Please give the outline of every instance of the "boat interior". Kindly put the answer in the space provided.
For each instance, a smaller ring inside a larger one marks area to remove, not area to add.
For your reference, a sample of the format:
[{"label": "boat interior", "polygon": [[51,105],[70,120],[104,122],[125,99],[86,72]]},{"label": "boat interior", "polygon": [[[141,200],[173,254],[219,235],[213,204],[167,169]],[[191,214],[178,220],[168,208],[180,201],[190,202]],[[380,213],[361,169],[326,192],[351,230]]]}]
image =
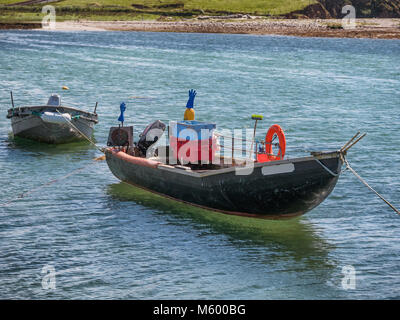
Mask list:
[{"label": "boat interior", "polygon": [[7,118],[11,118],[15,116],[21,117],[25,117],[33,115],[38,115],[44,112],[53,112],[68,113],[72,116],[76,116],[78,115],[87,117],[93,121],[97,122],[97,113],[93,112],[93,113],[89,112],[73,107],[62,105],[61,98],[58,94],[52,94],[49,98],[47,104],[32,106],[24,106],[14,107],[8,110]]},{"label": "boat interior", "polygon": [[[270,166],[277,164],[287,163],[288,159],[275,159],[267,161],[256,161],[257,153],[254,153],[252,159],[247,152],[245,157],[238,157],[236,152],[230,157],[218,152],[215,153],[212,161],[198,161],[195,163],[190,163],[190,161],[182,161],[177,158],[174,151],[168,143],[164,144],[160,144],[159,138],[167,130],[161,130],[159,135],[154,137],[154,139],[140,139],[136,142],[133,142],[133,126],[126,127],[110,127],[109,140],[107,144],[113,150],[119,150],[133,157],[145,159],[154,162],[162,163],[164,168],[179,169],[196,173],[207,173],[205,172],[224,170],[235,167],[240,168],[248,167],[250,162],[255,165]],[[290,159],[291,163],[300,161],[317,159],[322,160],[334,157],[339,157],[340,151],[336,150],[325,151],[311,152],[312,155],[294,159]],[[231,149],[228,149],[229,154],[232,154]],[[143,138],[143,134],[138,136]],[[142,144],[143,140],[147,143]]]},{"label": "boat interior", "polygon": [[208,162],[202,162],[195,164],[188,162],[183,162],[173,156],[169,146],[160,146],[155,149],[155,156],[148,158],[151,160],[157,161],[167,165],[170,165],[179,168],[185,169],[189,169],[195,171],[200,171],[217,170],[225,168],[236,167],[243,167],[250,162],[254,162],[254,160],[247,158],[239,158],[225,157],[217,153],[213,159],[212,163]]},{"label": "boat interior", "polygon": [[150,144],[148,148],[144,149],[140,146],[139,142],[134,142],[133,146],[125,147],[118,146],[114,149],[120,150],[131,156],[146,159],[153,161],[160,162],[166,166],[178,169],[194,171],[198,173],[213,170],[217,170],[235,167],[244,167],[250,163],[256,161],[249,158],[226,157],[217,153],[215,155],[212,161],[198,161],[197,163],[193,163],[186,161],[182,161],[176,158],[169,145],[157,145],[156,143]]}]

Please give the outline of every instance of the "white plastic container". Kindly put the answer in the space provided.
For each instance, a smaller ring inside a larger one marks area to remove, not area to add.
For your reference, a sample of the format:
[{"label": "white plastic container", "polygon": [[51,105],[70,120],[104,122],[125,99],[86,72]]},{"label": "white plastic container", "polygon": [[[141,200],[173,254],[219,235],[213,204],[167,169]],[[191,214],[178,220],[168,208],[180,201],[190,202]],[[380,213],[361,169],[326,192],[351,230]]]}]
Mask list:
[{"label": "white plastic container", "polygon": [[71,115],[67,113],[59,114],[60,113],[48,112],[44,112],[41,116],[41,118],[44,122],[56,124],[65,124],[69,121],[71,121]]}]

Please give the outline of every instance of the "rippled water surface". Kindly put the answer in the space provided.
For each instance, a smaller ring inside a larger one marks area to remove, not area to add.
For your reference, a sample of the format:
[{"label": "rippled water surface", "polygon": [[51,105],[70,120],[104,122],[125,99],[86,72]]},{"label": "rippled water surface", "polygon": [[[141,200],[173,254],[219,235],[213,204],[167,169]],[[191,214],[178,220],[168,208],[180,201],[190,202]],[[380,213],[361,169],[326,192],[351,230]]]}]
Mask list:
[{"label": "rippled water surface", "polygon": [[[304,150],[338,148],[358,130],[369,134],[349,152],[350,163],[367,181],[396,205],[400,205],[400,41],[356,39],[325,39],[240,35],[98,32],[0,31],[0,202],[0,298],[107,298],[228,298],[233,299],[400,298],[400,218],[347,171],[342,175],[335,190],[325,202],[301,218],[287,221],[266,221],[223,215],[186,206],[120,183],[110,172],[105,162],[92,162],[100,153],[86,143],[51,146],[12,138],[10,121],[4,117],[10,105],[9,90],[13,90],[16,105],[27,105],[46,102],[51,93],[60,92],[65,103],[92,110],[97,100],[100,119],[94,135],[97,142],[104,146],[110,126],[116,124],[121,100],[127,102],[126,121],[135,124],[135,137],[151,120],[182,119],[189,87],[198,89],[195,105],[197,119],[216,121],[219,128],[252,128],[251,113],[258,113],[266,116],[258,126],[258,137],[262,138],[270,124],[279,123],[285,130],[290,157],[306,155]],[[42,290],[42,267],[52,265],[57,273],[55,290]],[[356,269],[356,289],[344,290],[342,286],[342,267],[350,265]],[[70,173],[76,174],[46,186],[42,185]],[[30,191],[25,197],[8,203],[22,193]],[[61,92],[64,85],[71,89]]]}]

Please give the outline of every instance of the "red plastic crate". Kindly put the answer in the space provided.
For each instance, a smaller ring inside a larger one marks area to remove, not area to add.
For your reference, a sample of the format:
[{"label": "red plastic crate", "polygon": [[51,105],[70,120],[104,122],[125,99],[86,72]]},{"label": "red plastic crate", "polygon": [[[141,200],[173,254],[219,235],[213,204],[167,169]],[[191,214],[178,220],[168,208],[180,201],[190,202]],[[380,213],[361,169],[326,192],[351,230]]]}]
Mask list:
[{"label": "red plastic crate", "polygon": [[184,163],[200,164],[201,163],[209,163],[214,161],[216,151],[218,150],[217,140],[215,137],[210,139],[202,140],[188,140],[178,139],[175,137],[170,137],[170,146],[173,151],[174,158],[179,160]]}]

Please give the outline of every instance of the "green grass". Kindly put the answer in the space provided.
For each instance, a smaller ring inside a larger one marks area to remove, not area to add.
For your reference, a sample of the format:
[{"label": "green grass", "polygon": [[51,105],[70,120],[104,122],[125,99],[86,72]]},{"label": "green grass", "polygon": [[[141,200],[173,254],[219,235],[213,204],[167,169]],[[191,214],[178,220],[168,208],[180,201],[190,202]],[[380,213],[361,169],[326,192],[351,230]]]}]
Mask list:
[{"label": "green grass", "polygon": [[105,6],[117,6],[129,8],[133,8],[131,4],[143,5],[153,9],[164,7],[163,10],[170,11],[182,10],[171,8],[172,9],[165,8],[165,5],[172,4],[182,4],[184,10],[189,10],[211,12],[247,13],[265,15],[280,15],[285,14],[302,9],[311,3],[317,2],[313,0],[133,0],[129,1],[123,0],[101,0],[90,2],[78,0],[66,0],[58,3],[59,6],[92,6],[96,5]]},{"label": "green grass", "polygon": [[[147,20],[156,20],[161,18],[157,15],[147,14],[108,14],[97,14],[99,15],[91,14],[81,14],[67,14],[57,15],[57,21],[61,22],[64,21],[89,20],[94,21],[124,21]],[[17,12],[12,14],[0,14],[0,23],[13,23],[34,22],[40,23],[45,15],[40,13],[22,12]]]},{"label": "green grass", "polygon": [[[243,13],[270,16],[281,16],[291,12],[303,9],[308,5],[317,2],[314,0],[128,0],[97,0],[93,1],[73,0],[62,0],[50,4],[56,7],[57,18],[59,21],[66,20],[86,19],[91,20],[121,20],[156,19],[161,16],[165,16],[184,18],[190,18],[203,14],[214,15]],[[44,15],[40,12],[43,5],[30,5],[10,7],[5,5],[21,2],[14,0],[0,0],[0,22],[19,21],[40,21]]]},{"label": "green grass", "polygon": [[9,0],[0,0],[0,5],[9,4],[20,2],[21,1]]},{"label": "green grass", "polygon": [[[154,9],[162,9],[165,11],[178,11],[182,9],[173,7],[169,8],[165,5],[177,4],[183,5],[183,10],[193,10],[198,11],[202,10],[208,12],[223,12],[238,13],[267,14],[279,15],[302,9],[308,5],[317,1],[313,0],[97,0],[93,1],[71,0],[65,0],[53,4],[57,7],[64,7],[68,6],[81,7],[101,7],[105,8],[110,7],[118,7],[134,9],[132,4],[141,5]],[[0,4],[5,3],[16,3],[20,1],[1,0]]]},{"label": "green grass", "polygon": [[14,12],[16,13],[10,14],[4,13],[0,11],[0,21],[1,23],[22,22],[41,22],[43,15],[34,13]]},{"label": "green grass", "polygon": [[310,0],[294,0],[296,1],[280,0],[209,0],[190,0],[185,2],[185,8],[192,9],[201,9],[207,11],[227,11],[237,13],[235,12],[265,15],[283,15],[298,10],[300,10],[310,4]]}]

